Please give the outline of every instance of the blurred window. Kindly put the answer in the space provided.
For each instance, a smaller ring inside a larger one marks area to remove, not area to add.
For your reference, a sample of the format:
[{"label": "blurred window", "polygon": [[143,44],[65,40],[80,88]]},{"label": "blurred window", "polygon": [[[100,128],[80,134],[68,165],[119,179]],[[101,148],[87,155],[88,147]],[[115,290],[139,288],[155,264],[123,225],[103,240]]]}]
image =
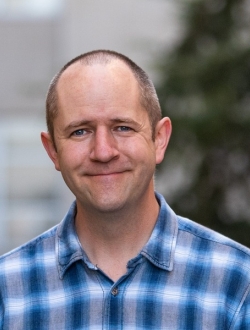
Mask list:
[{"label": "blurred window", "polygon": [[35,19],[51,17],[56,16],[60,13],[64,0],[0,0],[0,16],[1,20],[16,19],[24,18],[27,19]]},{"label": "blurred window", "polygon": [[72,200],[71,196],[67,197],[68,192],[59,172],[55,171],[53,165],[42,146],[40,139],[40,131],[44,129],[44,122],[39,120],[31,119],[24,117],[14,120],[2,120],[0,124],[0,232],[0,254],[5,252],[29,240],[60,221],[66,211]]}]

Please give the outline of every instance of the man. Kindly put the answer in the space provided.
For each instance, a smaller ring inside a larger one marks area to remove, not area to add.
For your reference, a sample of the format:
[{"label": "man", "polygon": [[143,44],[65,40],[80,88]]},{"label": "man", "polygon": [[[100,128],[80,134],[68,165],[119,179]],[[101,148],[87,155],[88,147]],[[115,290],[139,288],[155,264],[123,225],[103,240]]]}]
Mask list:
[{"label": "man", "polygon": [[153,176],[156,165],[162,161],[171,133],[171,123],[169,118],[161,118],[160,108],[154,88],[145,72],[123,55],[109,51],[95,51],[80,56],[67,64],[56,76],[51,83],[47,98],[47,121],[48,131],[41,134],[43,144],[56,169],[61,172],[66,183],[76,198],[68,213],[60,224],[23,246],[0,258],[0,329],[156,329],[215,329],[250,329],[250,250],[226,238],[187,219],[177,216],[169,207],[162,196],[154,192]]}]

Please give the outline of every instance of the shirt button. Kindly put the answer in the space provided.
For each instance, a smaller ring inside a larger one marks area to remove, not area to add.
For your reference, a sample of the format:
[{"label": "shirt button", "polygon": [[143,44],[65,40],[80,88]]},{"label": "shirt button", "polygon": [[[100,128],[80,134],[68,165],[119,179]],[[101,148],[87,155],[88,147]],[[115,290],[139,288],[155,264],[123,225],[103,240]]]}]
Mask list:
[{"label": "shirt button", "polygon": [[116,287],[114,288],[113,288],[111,292],[113,296],[116,296],[118,293],[118,288]]}]

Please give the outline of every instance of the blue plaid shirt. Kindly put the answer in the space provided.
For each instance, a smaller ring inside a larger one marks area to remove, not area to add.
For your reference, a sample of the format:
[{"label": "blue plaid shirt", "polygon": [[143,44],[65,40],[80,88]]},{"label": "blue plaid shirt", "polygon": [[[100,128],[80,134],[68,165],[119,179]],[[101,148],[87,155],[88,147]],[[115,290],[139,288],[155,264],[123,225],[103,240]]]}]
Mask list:
[{"label": "blue plaid shirt", "polygon": [[156,194],[161,206],[157,223],[149,240],[138,256],[128,262],[127,273],[114,284],[105,274],[89,261],[81,247],[74,228],[75,203],[73,204],[63,221],[58,225],[32,241],[0,258],[0,329],[22,330],[37,329],[51,330],[76,329],[140,330],[153,329],[219,330],[230,329],[239,330],[250,329],[250,250],[212,231],[184,218],[176,216],[166,203],[162,196]]}]

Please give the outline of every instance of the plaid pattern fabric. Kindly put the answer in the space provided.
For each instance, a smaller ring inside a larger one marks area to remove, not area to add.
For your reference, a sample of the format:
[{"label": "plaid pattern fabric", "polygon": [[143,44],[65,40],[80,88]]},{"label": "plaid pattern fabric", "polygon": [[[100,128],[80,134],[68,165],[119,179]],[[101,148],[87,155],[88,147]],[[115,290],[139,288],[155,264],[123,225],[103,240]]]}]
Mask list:
[{"label": "plaid pattern fabric", "polygon": [[75,213],[75,204],[73,204],[63,221],[57,226],[30,242],[0,258],[0,329],[23,330],[35,329],[52,330],[75,329],[144,330],[148,329],[213,330],[233,329],[238,330],[250,329],[250,250],[222,236],[189,220],[176,216],[166,203],[162,196],[156,194],[161,206],[157,223],[149,240],[138,256],[128,262],[127,274],[114,283],[100,270],[90,262],[81,247],[75,232],[73,221]]}]

